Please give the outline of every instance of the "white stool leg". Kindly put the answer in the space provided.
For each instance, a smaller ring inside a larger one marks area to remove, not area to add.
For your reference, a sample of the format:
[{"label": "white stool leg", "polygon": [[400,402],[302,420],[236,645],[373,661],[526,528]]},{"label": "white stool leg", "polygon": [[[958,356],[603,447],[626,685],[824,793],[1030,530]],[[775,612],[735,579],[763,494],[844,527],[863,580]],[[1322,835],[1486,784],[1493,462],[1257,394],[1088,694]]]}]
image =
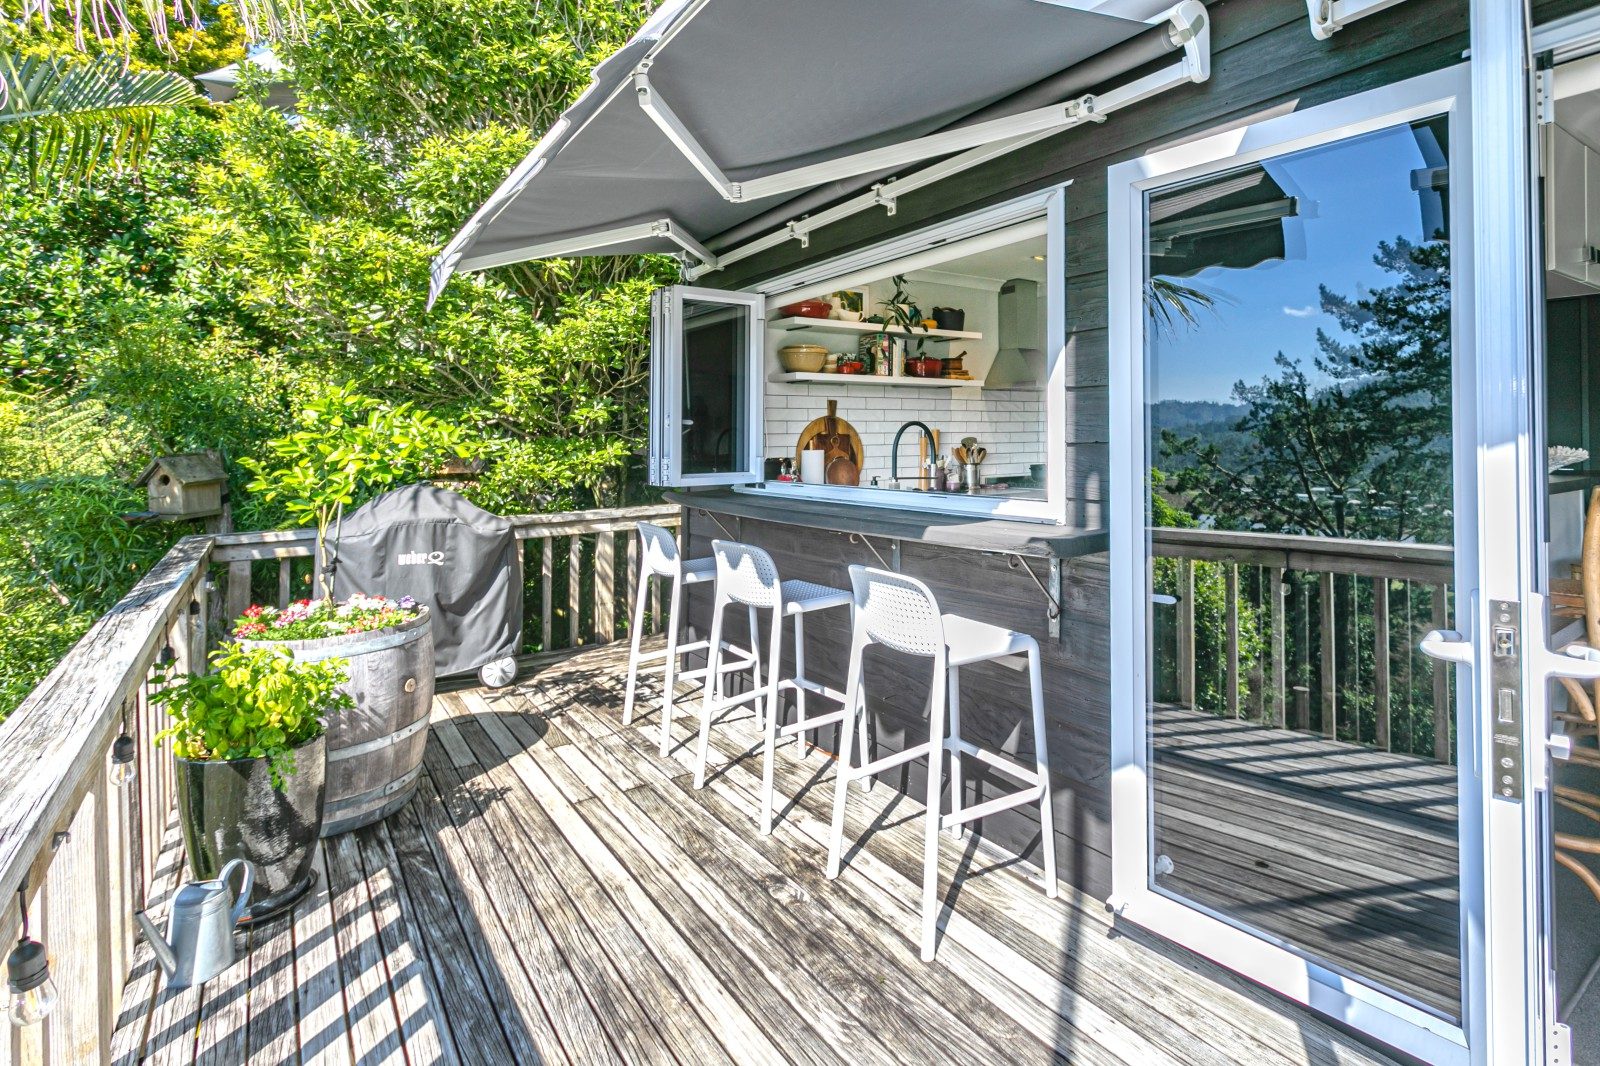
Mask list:
[{"label": "white stool leg", "polygon": [[763,836],[771,834],[778,718],[777,712],[779,676],[781,669],[781,637],[783,629],[783,609],[781,601],[772,613],[767,670],[765,672],[765,699],[758,702],[765,703],[764,726],[762,798],[760,831]]},{"label": "white stool leg", "polygon": [[640,667],[640,649],[647,596],[648,584],[650,577],[648,570],[643,570],[641,574],[632,621],[628,673],[626,685],[622,724],[626,725],[631,723],[633,715],[638,674]]},{"label": "white stool leg", "polygon": [[[949,710],[949,733],[944,745],[949,754],[951,794],[951,816],[958,814],[962,808],[964,796],[963,788],[962,757],[958,745],[961,735],[960,706],[960,667],[952,667],[947,671],[949,680],[947,698]],[[962,839],[965,824],[958,823],[950,827],[952,838]]]},{"label": "white stool leg", "polygon": [[1050,898],[1057,898],[1057,883],[1052,796],[1048,763],[1042,679],[1039,651],[1036,644],[1028,650],[1030,689],[1036,758],[1036,770],[1043,785],[1040,810],[1041,844],[1046,895]]},{"label": "white stool leg", "polygon": [[[750,651],[754,661],[751,685],[753,689],[760,689],[763,672],[763,667],[759,636],[759,630],[757,610],[754,606],[747,606],[747,619]],[[757,699],[753,704],[753,711],[758,729],[762,724],[764,701]]]},{"label": "white stool leg", "polygon": [[[838,876],[841,861],[843,829],[848,786],[852,774],[851,759],[853,743],[853,725],[848,714],[840,725],[841,747],[837,766],[834,805],[830,831],[826,878],[833,879]],[[859,714],[862,703],[862,665],[864,646],[861,638],[853,638],[846,678],[846,697],[845,706],[852,714]]]},{"label": "white stool leg", "polygon": [[[860,761],[863,766],[872,761],[872,750],[869,742],[868,719],[869,718],[865,704],[865,695],[863,690],[855,718],[860,752]],[[864,774],[859,776],[861,791],[870,791],[875,783],[875,774]],[[844,727],[848,728],[849,723],[845,722]]]},{"label": "white stool leg", "polygon": [[930,711],[930,738],[927,748],[928,756],[925,822],[924,874],[922,908],[921,959],[926,962],[934,958],[938,915],[940,911],[938,896],[938,859],[940,808],[944,747],[943,729],[946,703],[947,672],[942,654],[934,662],[933,695]]},{"label": "white stool leg", "polygon": [[[660,756],[664,758],[668,756],[671,740],[671,726],[675,705],[675,688],[678,663],[678,643],[682,589],[681,575],[674,575],[671,582],[667,631],[666,656],[663,679],[663,696],[661,712]],[[706,685],[708,689],[712,687],[708,678]],[[645,600],[641,590],[641,603]]]},{"label": "white stool leg", "polygon": [[[796,683],[805,680],[805,655],[804,612],[793,615],[794,633],[795,677]],[[803,724],[807,718],[807,690],[797,683],[794,692],[797,724]],[[795,739],[796,746],[802,748],[803,755],[810,756],[812,749],[812,742],[808,731],[803,729],[796,732]]]},{"label": "white stool leg", "polygon": [[716,680],[720,677],[723,621],[725,600],[718,594],[714,606],[708,648],[708,667],[707,682],[703,687],[703,691],[697,748],[694,786],[697,790],[703,787],[708,756],[713,703],[717,700],[720,687]]}]

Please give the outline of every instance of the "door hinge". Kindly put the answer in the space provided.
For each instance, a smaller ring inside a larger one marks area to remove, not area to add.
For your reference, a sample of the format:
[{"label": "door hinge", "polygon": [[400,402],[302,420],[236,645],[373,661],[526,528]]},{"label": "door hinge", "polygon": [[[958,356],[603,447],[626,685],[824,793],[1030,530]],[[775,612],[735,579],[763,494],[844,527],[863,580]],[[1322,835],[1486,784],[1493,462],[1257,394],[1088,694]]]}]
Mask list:
[{"label": "door hinge", "polygon": [[1572,1060],[1572,1036],[1570,1026],[1560,1023],[1552,1023],[1549,1028],[1546,1042],[1547,1056],[1546,1060],[1547,1066],[1571,1066]]},{"label": "door hinge", "polygon": [[1553,125],[1555,119],[1555,87],[1554,70],[1550,68],[1536,70],[1534,92],[1535,115],[1537,126]]}]

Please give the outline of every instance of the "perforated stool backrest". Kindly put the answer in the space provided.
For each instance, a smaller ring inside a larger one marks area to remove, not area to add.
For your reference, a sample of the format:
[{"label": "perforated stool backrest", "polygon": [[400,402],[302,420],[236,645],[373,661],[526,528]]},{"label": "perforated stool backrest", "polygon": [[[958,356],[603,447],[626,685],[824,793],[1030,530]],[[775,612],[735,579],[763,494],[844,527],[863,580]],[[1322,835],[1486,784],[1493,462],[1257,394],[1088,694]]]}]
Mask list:
[{"label": "perforated stool backrest", "polygon": [[852,564],[849,568],[853,592],[856,625],[869,640],[907,654],[931,657],[943,649],[945,640],[940,609],[932,592],[919,580],[901,574]]},{"label": "perforated stool backrest", "polygon": [[717,570],[717,595],[732,602],[763,609],[777,608],[781,598],[781,584],[776,566],[768,553],[757,547],[733,541],[713,540],[713,549]]},{"label": "perforated stool backrest", "polygon": [[676,539],[670,530],[648,522],[639,522],[637,526],[643,551],[643,566],[648,575],[675,576],[679,573],[680,557]]}]

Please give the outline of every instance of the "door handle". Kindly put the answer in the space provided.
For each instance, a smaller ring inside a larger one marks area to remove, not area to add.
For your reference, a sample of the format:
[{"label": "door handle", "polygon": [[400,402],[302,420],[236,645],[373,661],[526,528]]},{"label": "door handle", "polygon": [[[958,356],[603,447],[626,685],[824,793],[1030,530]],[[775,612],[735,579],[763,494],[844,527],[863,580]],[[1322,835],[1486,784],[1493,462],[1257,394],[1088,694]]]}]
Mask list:
[{"label": "door handle", "polygon": [[1420,641],[1420,650],[1431,658],[1442,661],[1471,665],[1476,661],[1471,640],[1459,631],[1437,629],[1428,632]]}]

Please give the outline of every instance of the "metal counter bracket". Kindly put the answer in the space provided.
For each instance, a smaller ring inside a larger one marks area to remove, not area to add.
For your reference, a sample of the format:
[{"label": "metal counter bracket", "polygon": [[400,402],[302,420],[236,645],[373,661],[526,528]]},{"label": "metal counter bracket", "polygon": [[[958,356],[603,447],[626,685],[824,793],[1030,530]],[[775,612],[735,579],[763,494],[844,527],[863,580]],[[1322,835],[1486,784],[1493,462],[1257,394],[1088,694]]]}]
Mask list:
[{"label": "metal counter bracket", "polygon": [[1033,581],[1049,602],[1047,612],[1049,636],[1053,640],[1059,641],[1061,634],[1061,618],[1062,610],[1059,595],[1061,584],[1061,560],[1057,557],[1051,557],[1049,564],[1049,588],[1039,578],[1021,555],[1012,553],[1007,556],[1009,567],[1013,569],[1021,568]]},{"label": "metal counter bracket", "polygon": [[711,519],[722,531],[727,538],[737,542],[740,538],[723,523],[716,513],[701,508],[696,511],[701,516]]},{"label": "metal counter bracket", "polygon": [[894,572],[900,572],[901,543],[898,539],[890,540],[890,550],[893,562],[886,561],[882,555],[865,535],[857,533],[846,534],[849,543],[863,545],[872,553],[883,569]]}]

